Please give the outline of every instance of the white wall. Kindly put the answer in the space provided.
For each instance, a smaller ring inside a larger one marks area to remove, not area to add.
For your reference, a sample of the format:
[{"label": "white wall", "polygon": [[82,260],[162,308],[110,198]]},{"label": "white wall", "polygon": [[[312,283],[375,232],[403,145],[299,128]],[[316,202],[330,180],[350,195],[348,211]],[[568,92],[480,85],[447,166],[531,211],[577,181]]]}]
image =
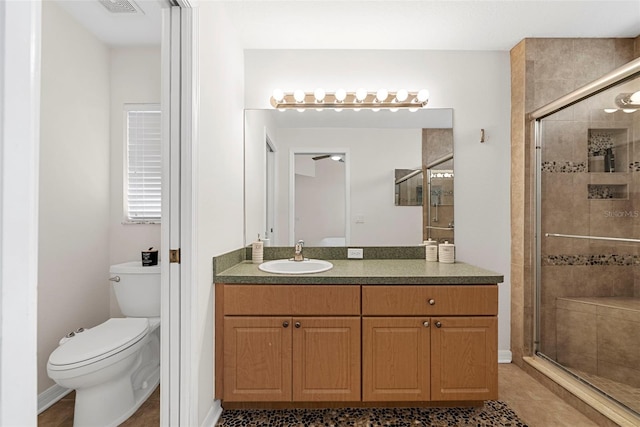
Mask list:
[{"label": "white wall", "polygon": [[53,2],[42,2],[42,59],[40,175],[38,298],[38,391],[41,392],[54,384],[46,375],[46,363],[50,353],[56,348],[59,339],[68,332],[79,327],[93,327],[109,317],[109,286],[107,282],[109,263],[109,50]]},{"label": "white wall", "polygon": [[[506,352],[509,348],[510,286],[509,276],[510,266],[510,187],[510,69],[508,52],[423,51],[380,50],[246,50],[245,55],[245,108],[270,108],[269,99],[274,88],[280,88],[287,91],[299,88],[306,90],[322,87],[329,91],[342,87],[348,90],[364,87],[374,90],[382,86],[392,90],[403,88],[414,90],[427,87],[431,95],[429,107],[454,109],[455,196],[456,244],[457,259],[495,271],[505,276],[505,283],[500,286],[499,300],[499,349]],[[486,129],[486,143],[480,144],[480,129]]]},{"label": "white wall", "polygon": [[[153,247],[160,250],[160,224],[123,224],[123,194],[125,147],[125,123],[123,110],[124,104],[139,103],[153,103],[160,104],[160,46],[146,47],[111,48],[110,53],[110,208],[109,260],[110,265],[140,259],[142,250]],[[110,312],[112,317],[122,316],[111,287],[110,290]]]},{"label": "white wall", "polygon": [[125,146],[124,135],[124,117],[123,110],[124,104],[139,103],[153,103],[160,104],[160,46],[152,47],[112,48],[110,56],[110,122],[111,142],[110,157],[111,161],[110,234],[110,262],[113,264],[140,259],[140,252],[152,246],[160,250],[160,224],[122,224],[123,216],[123,187]]},{"label": "white wall", "polygon": [[[349,150],[348,159],[350,166],[350,241],[352,245],[369,246],[401,246],[422,243],[422,210],[420,206],[412,207],[397,207],[394,203],[394,168],[406,169],[420,167],[422,160],[422,129],[320,128],[282,128],[277,131],[279,148],[277,155],[279,167],[276,172],[279,194],[277,206],[278,218],[278,245],[288,245],[289,203],[289,180],[288,161],[289,151],[294,148],[344,148]],[[357,216],[364,222],[356,221]]]},{"label": "white wall", "polygon": [[221,5],[214,2],[200,2],[198,39],[199,43],[198,70],[200,85],[200,96],[196,147],[193,154],[194,180],[197,204],[194,208],[194,225],[197,255],[193,301],[195,313],[192,334],[194,341],[194,364],[197,368],[198,383],[194,385],[192,399],[197,407],[198,425],[202,423],[213,403],[214,367],[214,323],[212,257],[240,248],[244,245],[243,194],[243,85],[244,81],[243,52]]}]

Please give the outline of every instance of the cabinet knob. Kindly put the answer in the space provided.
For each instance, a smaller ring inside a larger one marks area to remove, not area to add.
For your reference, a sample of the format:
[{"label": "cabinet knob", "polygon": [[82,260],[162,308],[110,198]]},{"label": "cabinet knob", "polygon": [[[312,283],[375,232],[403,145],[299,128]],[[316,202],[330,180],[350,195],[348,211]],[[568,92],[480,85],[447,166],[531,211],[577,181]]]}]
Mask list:
[{"label": "cabinet knob", "polygon": [[429,321],[424,321],[423,324],[424,327],[429,327]]},{"label": "cabinet knob", "polygon": [[436,321],[435,324],[435,325],[437,328],[441,328],[442,325],[440,321]]},{"label": "cabinet knob", "polygon": [[282,324],[283,327],[286,328],[289,326],[289,322],[288,321],[284,321]]},{"label": "cabinet knob", "polygon": [[299,322],[295,322],[294,326],[297,328],[300,328],[301,327],[301,323]]},{"label": "cabinet knob", "polygon": [[433,299],[429,299],[428,301],[429,305],[435,305],[435,300]]}]

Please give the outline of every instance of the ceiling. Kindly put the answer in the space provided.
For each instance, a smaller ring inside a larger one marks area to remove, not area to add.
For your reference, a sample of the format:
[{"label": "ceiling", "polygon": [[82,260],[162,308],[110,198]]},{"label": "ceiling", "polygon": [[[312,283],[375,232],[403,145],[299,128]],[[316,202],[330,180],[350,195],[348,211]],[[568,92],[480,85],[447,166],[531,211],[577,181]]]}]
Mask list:
[{"label": "ceiling", "polygon": [[[244,47],[248,49],[422,49],[445,50],[509,50],[522,39],[529,37],[572,37],[576,38],[589,37],[605,38],[634,37],[640,35],[640,0],[542,0],[534,1],[512,0],[340,0],[292,0],[288,1],[266,0],[199,0],[203,3],[214,1],[223,5]],[[67,10],[106,43],[112,45],[160,44],[160,0],[135,0],[145,14],[111,14],[96,0],[56,0]]]}]

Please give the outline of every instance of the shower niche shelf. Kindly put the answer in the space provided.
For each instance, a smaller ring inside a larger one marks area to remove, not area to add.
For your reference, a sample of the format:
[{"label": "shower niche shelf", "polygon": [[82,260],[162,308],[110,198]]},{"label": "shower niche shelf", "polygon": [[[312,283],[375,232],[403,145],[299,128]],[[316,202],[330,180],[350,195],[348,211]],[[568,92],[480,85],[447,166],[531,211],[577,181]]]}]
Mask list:
[{"label": "shower niche shelf", "polygon": [[628,139],[628,128],[588,128],[588,171],[593,172],[612,173],[627,172],[629,161],[628,148],[629,144]]},{"label": "shower niche shelf", "polygon": [[588,192],[587,198],[590,200],[624,200],[628,199],[628,184],[588,184]]}]

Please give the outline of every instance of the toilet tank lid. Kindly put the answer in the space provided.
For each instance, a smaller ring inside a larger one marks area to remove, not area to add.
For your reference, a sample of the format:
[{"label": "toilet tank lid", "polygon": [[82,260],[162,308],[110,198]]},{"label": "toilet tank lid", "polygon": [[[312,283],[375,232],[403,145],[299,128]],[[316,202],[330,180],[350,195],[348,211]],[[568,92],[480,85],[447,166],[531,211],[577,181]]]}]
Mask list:
[{"label": "toilet tank lid", "polygon": [[143,266],[141,261],[131,261],[129,262],[121,263],[119,264],[111,265],[110,270],[110,274],[160,274],[160,262],[156,265],[152,266]]},{"label": "toilet tank lid", "polygon": [[145,336],[149,328],[149,322],[147,318],[112,318],[95,327],[88,329],[78,334],[54,350],[49,359],[49,365],[61,367],[71,365],[91,363],[127,348],[135,343]]}]

